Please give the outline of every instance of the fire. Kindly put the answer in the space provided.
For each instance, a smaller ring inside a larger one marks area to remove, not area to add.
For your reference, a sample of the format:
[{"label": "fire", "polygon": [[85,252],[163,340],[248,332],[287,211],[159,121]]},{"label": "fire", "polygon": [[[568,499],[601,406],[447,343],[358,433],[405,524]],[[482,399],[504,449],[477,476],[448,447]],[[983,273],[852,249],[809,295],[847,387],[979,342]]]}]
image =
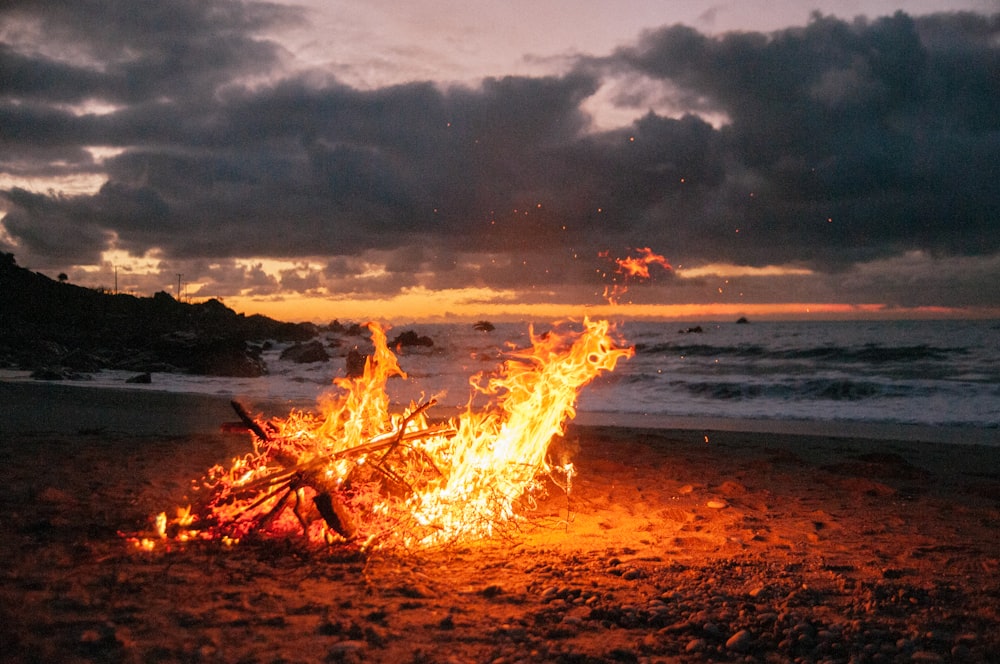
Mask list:
[{"label": "fire", "polygon": [[667,270],[671,270],[672,268],[664,256],[654,253],[650,247],[646,247],[636,249],[640,255],[636,257],[628,257],[616,260],[619,272],[628,276],[649,279],[650,275],[649,267],[652,265],[658,265]]},{"label": "fire", "polygon": [[[262,423],[245,416],[255,433],[252,451],[233,460],[228,469],[216,465],[194,486],[196,497],[193,507],[179,509],[175,518],[156,517],[156,534],[136,541],[138,546],[151,549],[157,541],[215,540],[233,544],[245,538],[306,535],[312,543],[351,542],[363,547],[417,547],[489,537],[519,517],[519,509],[542,491],[547,476],[568,491],[574,470],[570,463],[556,464],[547,457],[550,440],[563,433],[566,422],[574,416],[578,391],[600,373],[613,370],[620,359],[631,357],[633,350],[616,346],[609,322],[584,320],[581,331],[564,324],[543,335],[530,330],[531,347],[514,352],[494,374],[472,376],[469,403],[463,413],[443,422],[432,423],[426,414],[434,399],[411,405],[405,413],[392,413],[385,387],[391,377],[407,378],[387,344],[384,329],[369,322],[374,349],[360,377],[334,379],[335,390],[320,400],[318,412],[293,411],[285,418]],[[473,403],[484,398],[487,406],[475,408]]]},{"label": "fire", "polygon": [[[629,282],[635,280],[647,280],[651,278],[650,267],[655,265],[669,271],[673,269],[665,257],[656,253],[649,247],[636,248],[639,256],[628,256],[614,259],[615,269],[615,274],[622,276],[623,281],[618,283],[617,278],[613,278],[615,283],[605,287],[603,296],[611,304],[618,304],[623,296],[628,290]],[[599,255],[604,258],[609,258],[609,252],[603,252]]]}]

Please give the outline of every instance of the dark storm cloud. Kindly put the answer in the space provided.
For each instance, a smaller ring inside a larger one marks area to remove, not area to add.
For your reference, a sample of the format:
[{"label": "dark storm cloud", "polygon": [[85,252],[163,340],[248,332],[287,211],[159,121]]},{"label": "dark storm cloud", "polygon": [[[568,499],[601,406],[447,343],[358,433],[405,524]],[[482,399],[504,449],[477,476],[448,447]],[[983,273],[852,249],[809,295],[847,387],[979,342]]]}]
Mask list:
[{"label": "dark storm cloud", "polygon": [[[132,3],[8,3],[0,13],[0,127],[0,169],[19,175],[104,171],[109,180],[95,195],[44,195],[14,189],[0,193],[8,214],[2,225],[21,250],[61,260],[94,261],[113,236],[119,247],[140,255],[155,248],[172,259],[331,256],[329,273],[358,267],[353,258],[379,252],[387,268],[375,287],[391,292],[421,275],[427,287],[579,284],[599,280],[593,259],[599,250],[651,246],[677,263],[726,262],[749,265],[792,262],[845,271],[851,263],[920,250],[932,255],[987,255],[1000,249],[996,226],[1000,209],[1000,48],[1000,18],[960,14],[845,21],[817,16],[806,26],[768,34],[734,33],[711,37],[682,26],[661,28],[604,58],[581,58],[573,72],[552,78],[489,78],[476,87],[444,87],[421,82],[373,90],[356,90],[315,74],[282,74],[283,50],[259,35],[299,15],[271,4],[166,1],[137,14]],[[651,111],[626,129],[591,131],[583,104],[612,79],[622,105],[650,97],[642,82],[658,82],[688,114],[669,118]],[[97,164],[86,146],[118,147],[122,153]],[[315,288],[311,275],[288,272],[283,283]],[[18,26],[41,40],[38,48],[10,36]],[[101,114],[83,112],[86,103],[106,105]],[[727,118],[717,127],[702,118]]]},{"label": "dark storm cloud", "polygon": [[11,91],[16,96],[46,100],[81,101],[96,98],[112,103],[136,103],[153,98],[191,96],[193,92],[208,93],[235,75],[250,73],[272,66],[281,55],[278,45],[255,37],[255,33],[278,24],[301,20],[299,12],[276,4],[227,0],[171,0],[139,4],[131,0],[79,0],[69,3],[52,0],[14,0],[5,3],[2,16],[4,32],[11,43],[5,46],[3,72],[10,77]]},{"label": "dark storm cloud", "polygon": [[[1000,107],[1000,19],[963,14],[914,18],[899,13],[890,18],[849,23],[816,15],[808,26],[770,34],[740,33],[711,38],[679,25],[646,34],[637,47],[619,50],[610,63],[670,81],[709,102],[732,122],[720,132],[727,153],[750,183],[715,189],[732,203],[717,212],[713,221],[741,227],[741,235],[722,242],[730,259],[745,251],[757,261],[781,261],[796,257],[825,265],[909,249],[975,254],[997,251],[995,227],[1000,209],[1000,120],[994,109]],[[754,191],[754,203],[737,203]]]},{"label": "dark storm cloud", "polygon": [[[1,168],[14,173],[46,175],[54,162],[79,163],[82,145],[131,146],[176,139],[181,118],[198,121],[218,89],[238,77],[267,71],[281,62],[283,52],[276,44],[255,37],[255,32],[268,26],[299,20],[299,14],[285,7],[260,3],[173,0],[139,5],[129,0],[85,0],[69,3],[30,0],[6,2],[0,12],[0,80]],[[120,111],[106,115],[93,115],[93,106]]]}]

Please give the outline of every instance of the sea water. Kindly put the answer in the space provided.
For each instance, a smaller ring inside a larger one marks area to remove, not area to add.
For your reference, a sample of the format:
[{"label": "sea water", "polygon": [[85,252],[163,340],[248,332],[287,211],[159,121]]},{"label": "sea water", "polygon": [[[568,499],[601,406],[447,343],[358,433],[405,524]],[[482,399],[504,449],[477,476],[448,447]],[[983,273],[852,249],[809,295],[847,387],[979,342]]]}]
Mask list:
[{"label": "sea water", "polygon": [[[1000,437],[1000,321],[920,321],[884,321],[696,323],[624,321],[615,325],[620,343],[635,347],[635,355],[584,388],[578,400],[578,420],[615,422],[646,421],[661,426],[701,419],[770,422],[815,422],[876,425],[906,425],[977,429],[988,437]],[[477,331],[471,324],[417,324],[390,329],[388,337],[409,329],[433,339],[433,346],[402,348],[398,362],[408,378],[390,381],[388,391],[396,404],[420,403],[433,396],[444,409],[465,407],[472,393],[469,377],[494,369],[511,350],[529,345],[528,323],[500,323],[490,332]],[[332,378],[345,375],[344,355],[354,345],[366,351],[366,339],[323,333],[319,337],[332,349],[330,362],[298,364],[279,358],[284,345],[275,344],[263,353],[269,374],[260,378],[228,378],[154,373],[151,385],[125,385],[122,372],[103,372],[84,384],[225,395],[254,402],[281,403],[300,408],[312,406],[321,393],[333,389]],[[535,333],[544,333],[547,325],[535,324]]]},{"label": "sea water", "polygon": [[[578,409],[581,414],[632,415],[661,423],[689,419],[780,420],[963,427],[1000,431],[1000,321],[885,321],[775,322],[691,324],[628,321],[618,325],[619,336],[635,349],[635,355],[588,385],[579,396]],[[454,390],[462,385],[457,379],[504,355],[500,338],[526,343],[526,326],[503,326],[488,335],[467,329],[428,326],[420,332],[441,340],[441,349],[401,357],[403,369],[410,365],[415,379],[428,390],[437,382]]]}]

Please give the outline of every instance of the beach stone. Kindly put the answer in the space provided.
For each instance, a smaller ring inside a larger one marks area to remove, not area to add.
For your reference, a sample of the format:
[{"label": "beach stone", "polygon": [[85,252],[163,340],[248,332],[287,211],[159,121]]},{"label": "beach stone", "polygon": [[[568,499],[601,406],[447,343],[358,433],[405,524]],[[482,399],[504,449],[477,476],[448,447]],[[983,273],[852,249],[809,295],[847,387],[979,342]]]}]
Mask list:
[{"label": "beach stone", "polygon": [[690,640],[685,647],[685,651],[689,653],[697,653],[705,651],[707,647],[707,643],[705,639],[698,638]]},{"label": "beach stone", "polygon": [[702,631],[708,635],[714,637],[719,637],[722,635],[722,631],[718,625],[712,622],[707,622],[702,626]]},{"label": "beach stone", "polygon": [[49,381],[74,380],[90,380],[90,377],[68,369],[45,367],[33,371],[30,375],[31,379]]},{"label": "beach stone", "polygon": [[963,644],[958,644],[951,649],[951,654],[954,661],[969,661],[972,656],[972,650]]},{"label": "beach stone", "polygon": [[503,587],[497,584],[490,584],[481,590],[480,592],[484,597],[491,598],[498,596],[504,593]]},{"label": "beach stone", "polygon": [[328,650],[328,654],[332,657],[342,657],[346,655],[351,655],[359,653],[367,648],[367,642],[360,640],[345,640],[332,645]]},{"label": "beach stone", "polygon": [[286,360],[301,364],[309,363],[324,362],[328,361],[330,357],[323,345],[319,340],[313,340],[303,343],[296,343],[282,351],[280,355],[280,360]]},{"label": "beach stone", "polygon": [[407,330],[399,334],[389,342],[389,347],[411,347],[416,346],[431,347],[435,344],[429,336],[420,335],[416,332],[412,330]]},{"label": "beach stone", "polygon": [[747,493],[747,489],[743,484],[731,480],[723,482],[719,487],[718,490],[722,495],[732,498],[733,497],[745,495]]},{"label": "beach stone", "polygon": [[727,649],[737,652],[746,652],[751,646],[753,639],[752,635],[748,630],[744,629],[737,632],[730,637],[725,644]]}]

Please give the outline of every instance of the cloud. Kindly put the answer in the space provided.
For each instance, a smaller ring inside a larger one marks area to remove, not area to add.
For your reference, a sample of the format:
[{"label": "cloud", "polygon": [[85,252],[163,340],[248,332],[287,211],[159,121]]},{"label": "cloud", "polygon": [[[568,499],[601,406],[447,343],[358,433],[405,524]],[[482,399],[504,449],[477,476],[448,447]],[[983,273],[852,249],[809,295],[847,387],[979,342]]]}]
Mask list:
[{"label": "cloud", "polygon": [[[599,292],[598,251],[650,246],[676,264],[795,265],[837,275],[857,264],[885,265],[910,251],[937,257],[990,257],[1000,251],[1000,161],[999,15],[945,14],[845,20],[815,15],[807,25],[769,33],[706,34],[679,24],[652,30],[605,56],[578,56],[570,71],[546,77],[500,77],[465,86],[418,82],[368,90],[355,89],[317,71],[297,72],[271,31],[304,18],[300,12],[270,3],[172,0],[137,15],[131,2],[9,3],[0,12],[0,170],[12,177],[104,173],[108,181],[96,191],[73,195],[33,192],[13,186],[0,191],[4,249],[31,256],[35,264],[97,263],[109,247],[141,256],[158,251],[171,266],[205,270],[201,277],[225,292],[334,289],[389,295],[407,287],[435,289],[472,286],[552,292],[562,287]],[[634,122],[616,128],[593,124],[586,109],[598,98],[634,113]],[[264,272],[246,267],[246,260],[301,258],[325,268]],[[91,147],[115,149],[105,160],[94,161]]]},{"label": "cloud", "polygon": [[[757,261],[797,258],[827,266],[912,249],[971,254],[993,253],[999,246],[993,227],[1000,209],[996,155],[1000,153],[1000,125],[990,110],[1000,104],[1000,88],[987,82],[1000,71],[1000,52],[995,45],[999,19],[966,14],[938,15],[915,19],[899,12],[891,17],[851,23],[815,15],[809,25],[770,34],[732,33],[712,38],[680,25],[646,33],[637,46],[621,49],[607,61],[614,66],[666,79],[711,102],[731,120],[722,131],[725,152],[738,166],[742,178],[755,182],[753,205],[728,205],[716,218],[741,227],[740,241]],[[737,200],[750,192],[737,184],[716,190]],[[741,251],[731,242],[724,242],[730,260]]]}]

